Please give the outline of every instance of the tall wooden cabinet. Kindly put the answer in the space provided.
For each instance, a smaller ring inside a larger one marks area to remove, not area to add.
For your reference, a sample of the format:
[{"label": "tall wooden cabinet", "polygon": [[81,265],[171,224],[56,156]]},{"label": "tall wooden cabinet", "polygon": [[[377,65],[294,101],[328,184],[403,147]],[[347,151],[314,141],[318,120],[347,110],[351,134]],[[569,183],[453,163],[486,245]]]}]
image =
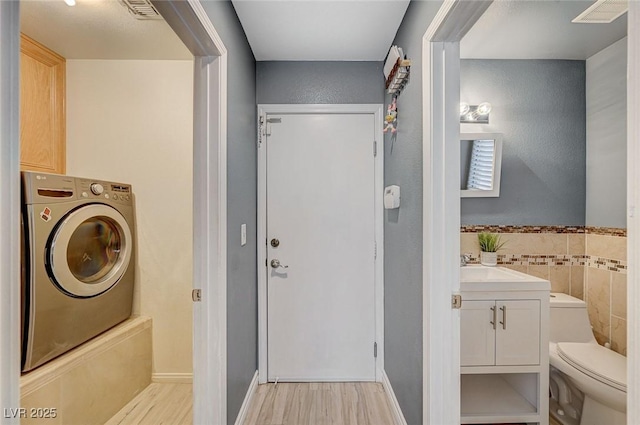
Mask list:
[{"label": "tall wooden cabinet", "polygon": [[21,33],[20,94],[20,115],[21,169],[51,173],[64,174],[66,166],[66,134],[65,130],[66,124],[65,102],[66,90],[66,70],[64,58],[27,36]]}]

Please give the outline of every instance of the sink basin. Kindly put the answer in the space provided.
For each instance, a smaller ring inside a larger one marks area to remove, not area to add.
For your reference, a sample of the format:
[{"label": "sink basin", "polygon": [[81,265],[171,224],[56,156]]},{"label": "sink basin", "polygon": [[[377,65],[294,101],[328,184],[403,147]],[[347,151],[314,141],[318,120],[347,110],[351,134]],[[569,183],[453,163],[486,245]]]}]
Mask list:
[{"label": "sink basin", "polygon": [[493,281],[520,280],[525,279],[528,275],[516,272],[506,268],[502,267],[472,266],[461,267],[460,276],[461,282]]},{"label": "sink basin", "polygon": [[477,265],[468,265],[460,268],[460,287],[461,291],[488,291],[511,290],[550,290],[550,285],[549,281],[533,276],[503,267],[492,267]]}]

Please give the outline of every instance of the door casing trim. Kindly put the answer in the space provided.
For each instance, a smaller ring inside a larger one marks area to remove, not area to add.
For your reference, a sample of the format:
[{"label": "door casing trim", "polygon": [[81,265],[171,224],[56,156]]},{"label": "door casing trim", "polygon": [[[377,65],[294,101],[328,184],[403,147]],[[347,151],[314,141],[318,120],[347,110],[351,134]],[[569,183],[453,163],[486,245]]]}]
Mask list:
[{"label": "door casing trim", "polygon": [[[0,77],[0,383],[0,405],[4,408],[18,408],[20,404],[20,391],[19,387],[20,371],[20,306],[21,302],[20,279],[20,148],[19,94],[20,24],[19,14],[20,3],[13,2],[0,2]],[[17,424],[21,421],[17,416],[13,418],[2,418],[0,422],[4,424]]]},{"label": "door casing trim", "polygon": [[423,425],[460,423],[460,312],[451,308],[451,296],[459,291],[460,217],[459,171],[460,165],[459,86],[460,82],[459,41],[491,4],[491,0],[466,1],[454,0],[445,0],[424,35],[422,41],[422,71],[423,179],[423,294],[423,407]]},{"label": "door casing trim", "polygon": [[[377,254],[375,262],[375,330],[377,346],[377,352],[375,378],[377,382],[382,382],[384,366],[384,232],[383,222],[384,212],[382,198],[384,186],[383,174],[384,168],[383,131],[383,104],[259,104],[258,109],[258,120],[266,120],[267,114],[308,114],[312,113],[327,114],[373,114],[375,126],[375,139],[377,143],[377,154],[375,158],[375,173],[374,177],[375,193],[375,234],[377,245]],[[262,384],[267,382],[268,355],[267,350],[267,272],[266,264],[267,258],[266,244],[267,238],[266,220],[267,186],[265,134],[261,134],[263,128],[258,124],[257,146],[258,152],[258,208],[257,241],[258,248],[257,257],[258,283],[258,350],[259,354],[258,375],[258,382]]]},{"label": "door casing trim", "polygon": [[[227,113],[227,50],[199,0],[169,0],[156,2],[155,6],[163,8],[162,15],[173,29],[184,36],[194,56],[194,161],[201,159],[194,166],[194,287],[203,289],[203,302],[194,304],[194,423],[227,423],[226,370],[226,221],[227,199],[226,177]],[[20,212],[19,111],[19,2],[0,2],[1,39],[0,62],[0,157],[0,259],[2,266],[0,273],[0,357],[0,400],[2,406],[17,408],[20,404],[20,337],[19,333],[20,313],[20,237],[19,230]],[[19,423],[18,417],[2,419],[2,423]],[[202,26],[201,31],[195,32],[195,26]]]}]

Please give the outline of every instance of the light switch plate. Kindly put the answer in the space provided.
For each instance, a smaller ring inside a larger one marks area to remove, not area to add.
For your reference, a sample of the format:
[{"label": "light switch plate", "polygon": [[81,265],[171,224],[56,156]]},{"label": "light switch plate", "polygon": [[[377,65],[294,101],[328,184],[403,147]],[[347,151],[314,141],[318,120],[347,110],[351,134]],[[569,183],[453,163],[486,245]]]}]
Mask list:
[{"label": "light switch plate", "polygon": [[242,224],[241,227],[241,246],[242,246],[246,245],[247,239],[246,224]]}]

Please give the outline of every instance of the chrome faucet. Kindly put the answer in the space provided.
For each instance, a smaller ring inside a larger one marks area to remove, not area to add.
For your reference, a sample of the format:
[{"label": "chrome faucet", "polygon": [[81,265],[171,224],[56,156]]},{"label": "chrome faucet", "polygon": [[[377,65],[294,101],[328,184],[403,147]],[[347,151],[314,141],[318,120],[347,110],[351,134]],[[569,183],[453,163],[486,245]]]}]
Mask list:
[{"label": "chrome faucet", "polygon": [[466,266],[467,264],[471,259],[471,255],[470,253],[460,254],[460,266]]}]

